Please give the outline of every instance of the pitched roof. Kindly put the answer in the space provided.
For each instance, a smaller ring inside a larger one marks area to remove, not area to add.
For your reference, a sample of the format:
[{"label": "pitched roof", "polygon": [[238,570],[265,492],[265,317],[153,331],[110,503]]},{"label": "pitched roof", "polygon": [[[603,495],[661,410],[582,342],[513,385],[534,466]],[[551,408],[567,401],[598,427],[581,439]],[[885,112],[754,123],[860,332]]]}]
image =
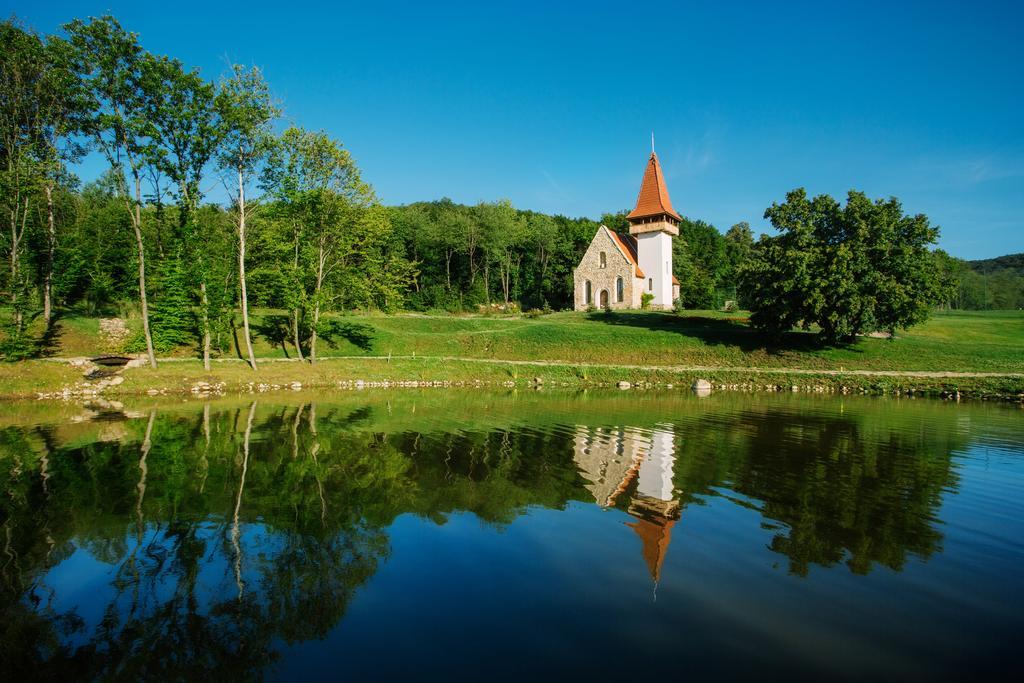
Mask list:
[{"label": "pitched roof", "polygon": [[641,278],[646,277],[640,268],[638,262],[636,239],[632,236],[622,236],[611,230],[605,226],[602,226],[610,235],[622,253],[630,262],[634,267],[636,277]]},{"label": "pitched roof", "polygon": [[682,219],[673,209],[664,180],[664,175],[656,154],[652,152],[645,171],[635,207],[628,215],[628,219],[636,219],[666,214],[678,220]]}]

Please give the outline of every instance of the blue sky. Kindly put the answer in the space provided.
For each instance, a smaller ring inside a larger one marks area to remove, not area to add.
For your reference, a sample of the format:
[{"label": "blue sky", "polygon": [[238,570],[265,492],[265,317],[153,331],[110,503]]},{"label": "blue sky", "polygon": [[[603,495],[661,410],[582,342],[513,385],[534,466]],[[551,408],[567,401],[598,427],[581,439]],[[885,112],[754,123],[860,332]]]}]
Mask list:
[{"label": "blue sky", "polygon": [[[841,198],[852,187],[876,197],[898,196],[908,212],[924,212],[943,229],[940,245],[958,257],[979,258],[1024,251],[1024,44],[1024,3],[968,2],[535,3],[251,2],[50,2],[0,0],[4,14],[14,13],[41,32],[53,32],[73,17],[112,13],[153,52],[176,56],[214,80],[229,61],[260,65],[285,108],[288,122],[327,131],[344,142],[383,201],[390,204],[449,197],[464,203],[508,197],[517,207],[590,218],[633,205],[653,132],[674,204],[682,214],[712,222],[722,230],[745,219],[759,232],[769,229],[762,211],[795,186]],[[95,175],[99,164],[87,163],[79,172],[85,180]]]}]

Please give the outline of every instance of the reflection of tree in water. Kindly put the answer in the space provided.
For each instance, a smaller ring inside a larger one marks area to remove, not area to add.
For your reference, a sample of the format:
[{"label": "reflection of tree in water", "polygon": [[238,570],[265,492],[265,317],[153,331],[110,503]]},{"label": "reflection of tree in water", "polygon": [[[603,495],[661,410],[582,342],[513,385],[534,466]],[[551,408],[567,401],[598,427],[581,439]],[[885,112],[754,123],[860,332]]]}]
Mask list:
[{"label": "reflection of tree in water", "polygon": [[[250,430],[252,408],[200,418],[200,422],[146,418],[141,443],[93,443],[62,451],[43,450],[52,468],[45,480],[24,461],[5,471],[8,496],[3,520],[11,533],[4,573],[2,669],[35,677],[188,678],[220,674],[235,678],[258,672],[273,660],[272,639],[294,640],[323,635],[339,620],[355,590],[371,576],[387,550],[387,540],[380,528],[367,523],[345,503],[360,485],[378,485],[384,491],[402,470],[400,453],[367,447],[361,434],[335,440],[335,449],[307,428],[314,411],[304,407],[306,430],[296,429],[291,447],[282,452],[276,414]],[[75,612],[61,613],[46,584],[47,570],[65,558],[54,556],[46,529],[62,539],[66,558],[79,545],[113,566],[110,599],[97,626],[90,628]],[[4,455],[25,450],[5,443]],[[318,480],[332,493],[325,498],[317,489]],[[246,591],[235,589],[244,580]]]},{"label": "reflection of tree in water", "polygon": [[[128,679],[149,678],[247,677],[273,664],[275,641],[293,642],[323,636],[339,622],[357,589],[372,577],[389,552],[386,528],[398,514],[412,512],[440,521],[451,511],[471,510],[493,523],[507,523],[529,504],[563,505],[578,483],[562,437],[539,433],[479,433],[441,436],[385,435],[372,431],[372,410],[342,411],[310,404],[296,407],[248,406],[213,414],[206,408],[192,420],[151,414],[125,423],[126,440],[58,446],[41,438],[39,431],[7,430],[0,434],[5,496],[2,504],[4,543],[0,669],[32,677]],[[63,604],[56,588],[47,585],[49,571],[79,549],[110,565],[109,598],[96,625]]]},{"label": "reflection of tree in water", "polygon": [[942,536],[933,523],[944,492],[957,484],[949,454],[965,445],[966,439],[953,426],[935,422],[926,430],[918,424],[901,424],[898,417],[842,415],[807,412],[796,418],[788,411],[769,408],[747,411],[732,417],[728,428],[702,420],[677,427],[678,462],[675,482],[689,501],[723,486],[751,499],[766,518],[780,525],[770,547],[789,558],[792,573],[805,576],[811,564],[830,566],[843,561],[856,573],[867,573],[874,562],[899,571],[904,565],[908,552],[925,558],[940,549]]}]

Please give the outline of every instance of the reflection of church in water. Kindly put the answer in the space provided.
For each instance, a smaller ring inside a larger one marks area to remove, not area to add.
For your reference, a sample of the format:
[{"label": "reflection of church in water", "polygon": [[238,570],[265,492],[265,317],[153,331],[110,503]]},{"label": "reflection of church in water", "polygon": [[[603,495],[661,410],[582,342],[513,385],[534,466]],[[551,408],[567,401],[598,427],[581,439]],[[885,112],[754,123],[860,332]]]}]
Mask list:
[{"label": "reflection of church in water", "polygon": [[667,429],[597,428],[578,426],[575,438],[574,459],[582,474],[590,483],[586,486],[601,507],[611,507],[628,500],[627,511],[636,521],[628,524],[641,539],[643,558],[654,581],[658,581],[671,538],[671,529],[680,515],[680,501],[674,497],[673,472],[675,461],[673,432]]}]

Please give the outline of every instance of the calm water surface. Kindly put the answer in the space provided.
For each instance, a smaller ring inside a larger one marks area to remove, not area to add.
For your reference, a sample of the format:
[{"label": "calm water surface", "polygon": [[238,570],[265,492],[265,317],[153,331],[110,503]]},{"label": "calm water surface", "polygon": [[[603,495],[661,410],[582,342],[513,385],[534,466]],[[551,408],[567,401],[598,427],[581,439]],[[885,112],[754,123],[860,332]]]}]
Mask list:
[{"label": "calm water surface", "polygon": [[1024,411],[1011,406],[797,396],[490,393],[436,391],[317,394],[112,406],[5,404],[0,411],[0,679],[346,678],[351,679],[524,680],[596,677],[793,676],[955,678],[1013,674],[1024,627]]}]

